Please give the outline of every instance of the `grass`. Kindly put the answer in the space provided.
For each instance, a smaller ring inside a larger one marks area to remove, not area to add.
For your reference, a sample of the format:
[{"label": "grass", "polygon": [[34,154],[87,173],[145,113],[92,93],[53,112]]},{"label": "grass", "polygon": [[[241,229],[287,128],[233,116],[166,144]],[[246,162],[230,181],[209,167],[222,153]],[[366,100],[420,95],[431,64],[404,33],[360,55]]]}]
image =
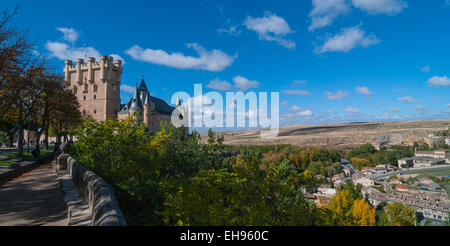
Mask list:
[{"label": "grass", "polygon": [[2,161],[0,161],[0,166],[9,167],[15,164],[14,162]]},{"label": "grass", "polygon": [[[23,153],[23,158],[34,158],[31,152],[31,151],[27,153],[25,150]],[[8,153],[4,154],[0,154],[3,156],[12,157],[18,157],[18,153]],[[53,152],[53,150],[40,150],[40,155],[42,155]]]},{"label": "grass", "polygon": [[418,177],[438,176],[449,176],[450,174],[450,168],[444,168],[446,169],[434,170],[428,170],[413,172],[407,174],[419,174]]},{"label": "grass", "polygon": [[[450,174],[450,168],[446,168],[448,169],[434,170],[430,170],[420,171],[412,173],[407,173],[410,174],[417,174],[419,175],[415,178],[419,179],[423,177],[427,177],[434,176],[432,177],[445,176],[449,176]],[[448,182],[438,182],[439,185],[446,190],[449,195],[450,193],[450,182],[446,181]]]}]

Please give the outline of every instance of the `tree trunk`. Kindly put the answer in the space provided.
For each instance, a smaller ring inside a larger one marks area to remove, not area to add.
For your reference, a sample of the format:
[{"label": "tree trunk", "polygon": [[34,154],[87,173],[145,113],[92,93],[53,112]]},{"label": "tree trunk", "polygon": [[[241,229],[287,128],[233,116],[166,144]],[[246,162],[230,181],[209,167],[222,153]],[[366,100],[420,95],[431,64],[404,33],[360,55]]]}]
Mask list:
[{"label": "tree trunk", "polygon": [[[13,147],[14,141],[14,135],[16,134],[12,133],[12,134],[13,135],[9,134],[8,139],[9,140],[8,143],[8,147]],[[0,145],[1,147],[1,142]]]},{"label": "tree trunk", "polygon": [[44,142],[45,150],[48,150],[49,148],[49,136],[48,132],[49,128],[49,123],[48,121],[45,125],[45,131],[44,135],[45,133]]},{"label": "tree trunk", "polygon": [[35,131],[35,150],[39,151],[40,149],[40,139],[42,132],[42,128],[39,132],[38,124],[35,125],[37,125]]},{"label": "tree trunk", "polygon": [[23,125],[23,121],[22,114],[23,108],[22,103],[19,103],[19,111],[18,128],[18,135],[19,133],[18,140],[18,156],[22,158],[23,152],[24,132]]},{"label": "tree trunk", "polygon": [[61,145],[61,137],[62,127],[59,126],[57,134],[57,141],[58,145]]},{"label": "tree trunk", "polygon": [[30,149],[30,129],[31,129],[30,125],[30,121],[28,119],[28,123],[27,136],[27,153],[29,153]]}]

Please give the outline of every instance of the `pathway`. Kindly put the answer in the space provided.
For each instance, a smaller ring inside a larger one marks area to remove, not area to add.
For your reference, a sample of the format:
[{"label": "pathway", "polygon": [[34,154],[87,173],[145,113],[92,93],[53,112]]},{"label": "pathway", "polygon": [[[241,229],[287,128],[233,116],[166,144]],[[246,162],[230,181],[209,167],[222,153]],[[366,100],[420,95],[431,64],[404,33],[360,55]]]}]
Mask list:
[{"label": "pathway", "polygon": [[41,166],[31,171],[24,174],[0,187],[0,226],[64,226],[68,224],[66,204],[63,199],[63,195],[60,188],[59,183],[50,163]]}]

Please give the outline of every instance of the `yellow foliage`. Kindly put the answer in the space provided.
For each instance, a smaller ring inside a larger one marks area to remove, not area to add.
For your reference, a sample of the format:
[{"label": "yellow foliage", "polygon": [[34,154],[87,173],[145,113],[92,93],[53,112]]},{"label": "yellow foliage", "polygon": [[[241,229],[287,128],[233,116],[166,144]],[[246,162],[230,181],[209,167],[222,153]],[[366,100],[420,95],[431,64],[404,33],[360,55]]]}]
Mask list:
[{"label": "yellow foliage", "polygon": [[352,195],[350,191],[345,189],[337,192],[336,196],[331,199],[329,204],[328,207],[334,214],[337,220],[337,225],[343,226],[347,226],[352,224],[351,221],[351,216],[353,201]]},{"label": "yellow foliage", "polygon": [[374,226],[376,222],[375,219],[375,209],[368,204],[365,200],[355,200],[354,203],[352,211],[353,221],[354,219],[354,224],[358,226]]},{"label": "yellow foliage", "polygon": [[351,163],[353,163],[353,166],[354,164],[356,168],[361,169],[363,167],[365,167],[369,165],[369,160],[368,160],[364,158],[357,158],[355,157],[350,159]]}]

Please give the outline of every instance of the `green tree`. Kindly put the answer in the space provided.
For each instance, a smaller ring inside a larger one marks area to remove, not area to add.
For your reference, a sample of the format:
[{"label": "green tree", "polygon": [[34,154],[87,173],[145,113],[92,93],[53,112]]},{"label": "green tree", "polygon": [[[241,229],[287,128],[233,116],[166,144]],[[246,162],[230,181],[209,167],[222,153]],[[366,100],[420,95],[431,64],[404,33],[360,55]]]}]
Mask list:
[{"label": "green tree", "polygon": [[384,225],[391,226],[414,226],[416,221],[416,214],[414,210],[401,203],[394,203],[387,205],[384,212],[382,216],[383,218]]}]

